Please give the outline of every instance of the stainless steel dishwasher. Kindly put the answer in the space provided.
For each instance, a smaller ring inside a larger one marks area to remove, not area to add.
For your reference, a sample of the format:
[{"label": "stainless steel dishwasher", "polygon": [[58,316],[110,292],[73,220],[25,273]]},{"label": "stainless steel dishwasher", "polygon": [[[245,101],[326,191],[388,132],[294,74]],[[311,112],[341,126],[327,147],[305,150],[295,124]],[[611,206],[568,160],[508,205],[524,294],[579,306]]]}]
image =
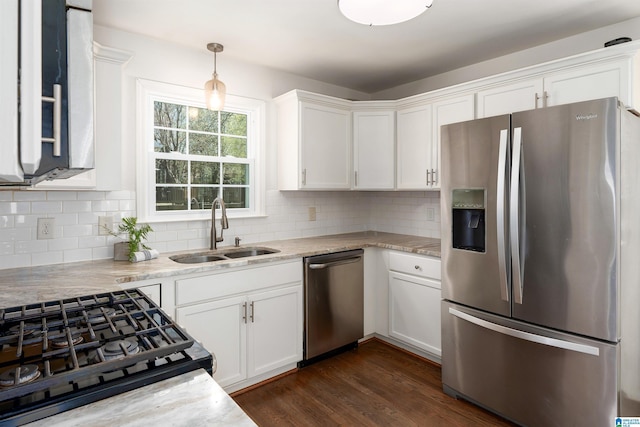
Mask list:
[{"label": "stainless steel dishwasher", "polygon": [[357,341],[363,337],[363,296],[364,290],[363,249],[348,251],[304,258],[305,325],[304,330],[304,359],[301,366],[343,349],[357,346]]}]

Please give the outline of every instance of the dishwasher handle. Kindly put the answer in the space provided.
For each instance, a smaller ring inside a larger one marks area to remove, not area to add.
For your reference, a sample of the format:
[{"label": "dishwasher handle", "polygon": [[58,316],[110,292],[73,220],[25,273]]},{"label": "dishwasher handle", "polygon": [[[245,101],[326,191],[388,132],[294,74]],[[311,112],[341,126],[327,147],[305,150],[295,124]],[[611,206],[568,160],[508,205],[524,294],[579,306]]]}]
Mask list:
[{"label": "dishwasher handle", "polygon": [[324,263],[318,263],[308,264],[308,268],[311,269],[322,269],[335,266],[349,264],[357,262],[361,260],[360,256],[356,257],[350,258]]}]

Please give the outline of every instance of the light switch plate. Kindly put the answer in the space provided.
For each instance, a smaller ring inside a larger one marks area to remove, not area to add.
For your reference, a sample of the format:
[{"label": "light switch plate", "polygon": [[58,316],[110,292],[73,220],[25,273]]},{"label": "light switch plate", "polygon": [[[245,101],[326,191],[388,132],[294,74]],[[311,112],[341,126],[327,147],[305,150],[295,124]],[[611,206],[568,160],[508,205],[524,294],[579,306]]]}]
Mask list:
[{"label": "light switch plate", "polygon": [[316,208],[314,207],[309,207],[308,210],[308,217],[309,221],[316,221]]},{"label": "light switch plate", "polygon": [[113,217],[114,216],[99,216],[98,221],[98,235],[110,235],[109,231],[113,231],[114,222]]},{"label": "light switch plate", "polygon": [[37,239],[41,240],[42,239],[53,239],[55,236],[55,218],[38,218],[37,223]]},{"label": "light switch plate", "polygon": [[434,221],[435,219],[435,212],[434,208],[427,208],[426,213],[426,219],[429,221]]}]

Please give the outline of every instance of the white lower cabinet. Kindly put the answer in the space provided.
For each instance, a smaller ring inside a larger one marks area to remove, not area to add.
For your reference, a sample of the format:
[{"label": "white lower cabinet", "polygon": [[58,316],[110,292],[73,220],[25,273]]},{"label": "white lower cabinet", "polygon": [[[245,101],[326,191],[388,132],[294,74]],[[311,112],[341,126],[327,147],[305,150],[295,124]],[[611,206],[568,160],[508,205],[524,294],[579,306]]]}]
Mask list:
[{"label": "white lower cabinet", "polygon": [[440,271],[440,260],[428,257],[391,252],[389,258],[389,336],[409,345],[439,357],[441,356],[440,306],[441,298]]},{"label": "white lower cabinet", "polygon": [[302,359],[303,315],[302,265],[299,261],[272,265],[176,280],[176,320],[183,327],[208,350],[215,355],[217,363],[214,379],[229,392],[243,388],[278,374],[280,369],[288,370]]},{"label": "white lower cabinet", "polygon": [[244,319],[247,299],[245,296],[237,296],[176,309],[177,322],[186,329],[188,333],[202,343],[206,349],[215,354],[218,368],[213,376],[222,387],[244,380],[247,376],[246,360],[247,346],[246,334],[247,326]]}]

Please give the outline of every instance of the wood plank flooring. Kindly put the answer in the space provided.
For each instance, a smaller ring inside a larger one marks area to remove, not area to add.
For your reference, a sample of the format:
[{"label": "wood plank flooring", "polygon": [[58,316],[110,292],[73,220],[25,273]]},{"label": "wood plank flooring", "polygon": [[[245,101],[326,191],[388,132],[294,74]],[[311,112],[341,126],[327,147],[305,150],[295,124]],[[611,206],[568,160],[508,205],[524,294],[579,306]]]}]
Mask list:
[{"label": "wood plank flooring", "polygon": [[513,426],[509,422],[464,401],[453,399],[442,392],[440,367],[375,339],[362,344],[356,349],[306,367],[296,372],[250,390],[231,396],[260,427],[279,426],[327,426],[331,425],[362,426]]}]

